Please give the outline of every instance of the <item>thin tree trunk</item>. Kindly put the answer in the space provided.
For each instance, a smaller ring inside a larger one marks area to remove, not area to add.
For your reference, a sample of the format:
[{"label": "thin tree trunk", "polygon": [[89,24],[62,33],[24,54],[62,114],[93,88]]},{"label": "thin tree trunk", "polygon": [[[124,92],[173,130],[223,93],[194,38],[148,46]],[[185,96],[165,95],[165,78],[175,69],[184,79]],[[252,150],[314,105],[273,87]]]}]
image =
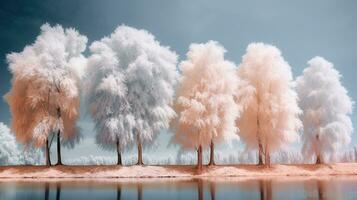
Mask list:
[{"label": "thin tree trunk", "polygon": [[209,165],[211,166],[215,165],[214,156],[214,144],[213,140],[211,140],[210,149],[210,160]]},{"label": "thin tree trunk", "polygon": [[265,164],[269,166],[270,168],[270,152],[268,144],[268,140],[266,140],[265,151]]},{"label": "thin tree trunk", "polygon": [[57,165],[62,165],[61,154],[61,149],[60,134],[61,134],[60,129],[57,134],[57,156],[58,162],[57,160]]},{"label": "thin tree trunk", "polygon": [[321,157],[321,155],[319,154],[317,154],[316,159],[316,164],[322,164]]},{"label": "thin tree trunk", "polygon": [[137,135],[137,144],[138,150],[137,148],[138,154],[138,161],[137,165],[143,165],[142,152],[142,145],[139,133]]},{"label": "thin tree trunk", "polygon": [[316,164],[322,164],[321,154],[319,148],[319,134],[317,134],[316,137],[315,152],[316,150],[315,154],[316,152]]},{"label": "thin tree trunk", "polygon": [[50,155],[49,147],[49,143],[48,139],[46,139],[45,148],[45,154],[46,162],[46,166],[49,166],[47,167],[51,166]]},{"label": "thin tree trunk", "polygon": [[263,165],[263,145],[262,145],[260,137],[258,135],[258,165]]},{"label": "thin tree trunk", "polygon": [[266,157],[266,166],[267,164],[270,168],[271,164],[270,153],[267,149],[266,152],[267,150]]},{"label": "thin tree trunk", "polygon": [[60,200],[61,190],[61,183],[57,183],[56,188],[56,200]]},{"label": "thin tree trunk", "polygon": [[[61,154],[61,145],[60,138],[61,132],[62,131],[58,130],[57,137],[57,156],[58,162],[57,160],[57,165],[62,165]],[[61,117],[61,110],[59,106],[57,109],[57,116],[59,120]]]},{"label": "thin tree trunk", "polygon": [[203,165],[202,154],[202,145],[199,145],[197,152],[197,168],[199,172],[201,171],[203,166],[201,165]]},{"label": "thin tree trunk", "polygon": [[122,165],[122,160],[120,148],[119,138],[117,141],[117,145],[116,143],[117,147],[117,165]]},{"label": "thin tree trunk", "polygon": [[259,124],[259,119],[257,116],[257,126],[258,132],[257,130],[257,134],[256,138],[257,136],[258,148],[258,165],[263,165],[263,146],[261,140],[259,129],[260,123]]}]

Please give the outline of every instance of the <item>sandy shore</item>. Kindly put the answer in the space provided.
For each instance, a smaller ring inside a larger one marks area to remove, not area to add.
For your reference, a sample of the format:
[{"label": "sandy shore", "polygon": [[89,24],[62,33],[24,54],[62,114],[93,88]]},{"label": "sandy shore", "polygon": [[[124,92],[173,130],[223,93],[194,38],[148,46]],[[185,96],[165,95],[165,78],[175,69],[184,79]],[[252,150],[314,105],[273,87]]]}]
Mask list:
[{"label": "sandy shore", "polygon": [[278,176],[285,177],[294,176],[313,177],[342,175],[346,176],[357,175],[357,163],[336,163],[338,164],[320,165],[272,165],[271,167],[250,165],[207,166],[205,166],[202,172],[198,174],[195,166],[127,166],[123,167],[117,166],[54,166],[50,167],[40,166],[0,166],[0,178],[4,179],[13,178],[97,178],[169,178],[173,177],[182,178],[199,178],[222,177],[257,177]]}]

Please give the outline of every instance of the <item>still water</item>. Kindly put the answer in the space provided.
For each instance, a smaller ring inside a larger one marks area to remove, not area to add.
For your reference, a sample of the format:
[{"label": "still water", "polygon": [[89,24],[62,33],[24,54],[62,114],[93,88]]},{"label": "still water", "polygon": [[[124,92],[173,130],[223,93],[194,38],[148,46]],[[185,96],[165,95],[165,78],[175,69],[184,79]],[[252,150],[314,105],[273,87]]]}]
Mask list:
[{"label": "still water", "polygon": [[49,200],[68,199],[91,200],[122,199],[157,200],[162,199],[177,200],[202,199],[207,200],[214,199],[218,200],[249,199],[312,199],[357,199],[357,177],[331,177],[322,179],[306,178],[273,178],[259,179],[237,178],[197,179],[124,179],[117,180],[113,179],[69,180],[65,180],[61,179],[60,181],[50,179],[41,181],[29,179],[21,180],[0,180],[0,200],[29,200],[34,199],[38,200],[43,199]]}]

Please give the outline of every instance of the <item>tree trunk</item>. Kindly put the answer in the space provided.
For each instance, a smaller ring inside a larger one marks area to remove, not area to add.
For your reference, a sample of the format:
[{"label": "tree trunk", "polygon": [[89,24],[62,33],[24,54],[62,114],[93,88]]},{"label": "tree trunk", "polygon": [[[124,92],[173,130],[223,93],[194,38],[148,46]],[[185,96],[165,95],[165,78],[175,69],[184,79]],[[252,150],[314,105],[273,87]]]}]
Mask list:
[{"label": "tree trunk", "polygon": [[316,156],[316,164],[322,164],[321,157],[320,153],[319,155],[318,153]]},{"label": "tree trunk", "polygon": [[266,166],[267,164],[270,168],[271,165],[270,152],[266,150],[267,152],[265,157],[266,161],[265,160]]},{"label": "tree trunk", "polygon": [[137,165],[143,165],[142,152],[142,145],[139,133],[137,135],[137,144],[138,150],[137,148],[138,154],[138,161]]},{"label": "tree trunk", "polygon": [[50,155],[49,147],[49,143],[48,139],[46,139],[45,148],[45,154],[46,166],[49,166],[47,167],[51,166]]},{"label": "tree trunk", "polygon": [[259,133],[260,123],[259,119],[260,105],[260,99],[258,94],[257,93],[256,98],[258,107],[257,110],[257,117],[256,121],[257,125],[257,136],[256,134],[258,145],[258,165],[263,165],[263,148],[261,140],[260,131]]},{"label": "tree trunk", "polygon": [[210,149],[210,160],[209,165],[211,166],[215,165],[214,156],[214,144],[213,140],[211,140]]},{"label": "tree trunk", "polygon": [[203,161],[202,158],[202,145],[199,145],[197,152],[197,168],[199,172],[202,170]]},{"label": "tree trunk", "polygon": [[316,155],[316,164],[322,164],[321,154],[319,148],[319,134],[317,134],[316,137],[315,151]]},{"label": "tree trunk", "polygon": [[263,148],[260,138],[259,140],[259,135],[258,138],[258,165],[263,165]]},{"label": "tree trunk", "polygon": [[[261,140],[261,138],[259,130],[260,123],[259,122],[259,117],[257,117],[257,136],[256,134],[258,145],[258,165],[263,165],[263,146]],[[259,103],[259,98],[258,101]],[[258,108],[259,110],[259,107]]]},{"label": "tree trunk", "polygon": [[270,168],[270,152],[268,144],[268,141],[266,141],[265,152],[265,164],[269,166]]},{"label": "tree trunk", "polygon": [[[58,162],[57,160],[57,165],[62,165],[61,154],[61,145],[60,138],[61,132],[62,131],[58,130],[57,137],[57,156]],[[60,107],[57,107],[57,116],[59,120],[61,117],[61,111]]]},{"label": "tree trunk", "polygon": [[117,165],[122,165],[122,160],[120,148],[119,138],[117,141],[117,145],[116,143],[117,147]]},{"label": "tree trunk", "polygon": [[62,165],[61,154],[61,149],[60,134],[61,134],[60,129],[57,134],[57,156],[58,162],[57,160],[57,165]]}]

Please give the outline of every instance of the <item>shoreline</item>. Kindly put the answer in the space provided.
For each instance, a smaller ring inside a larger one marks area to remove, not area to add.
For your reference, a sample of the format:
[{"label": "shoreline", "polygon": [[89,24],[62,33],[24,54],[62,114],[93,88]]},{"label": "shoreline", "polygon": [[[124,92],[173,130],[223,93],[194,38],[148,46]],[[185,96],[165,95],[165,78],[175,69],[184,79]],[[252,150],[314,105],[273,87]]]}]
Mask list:
[{"label": "shoreline", "polygon": [[298,177],[343,176],[357,176],[357,163],[337,163],[335,164],[324,164],[318,165],[306,164],[290,165],[274,164],[270,167],[253,165],[227,165],[205,166],[200,174],[198,174],[196,168],[192,165],[146,166],[119,166],[113,165],[83,166],[79,165],[73,166],[66,165],[46,167],[47,166],[0,166],[0,179],[15,179],[24,178],[28,179],[51,178],[94,179],[105,178],[103,179],[137,178],[148,179],[153,178],[157,179],[164,178],[203,178],[208,179],[214,177],[221,178],[248,178],[253,177],[257,178],[272,177]]}]

